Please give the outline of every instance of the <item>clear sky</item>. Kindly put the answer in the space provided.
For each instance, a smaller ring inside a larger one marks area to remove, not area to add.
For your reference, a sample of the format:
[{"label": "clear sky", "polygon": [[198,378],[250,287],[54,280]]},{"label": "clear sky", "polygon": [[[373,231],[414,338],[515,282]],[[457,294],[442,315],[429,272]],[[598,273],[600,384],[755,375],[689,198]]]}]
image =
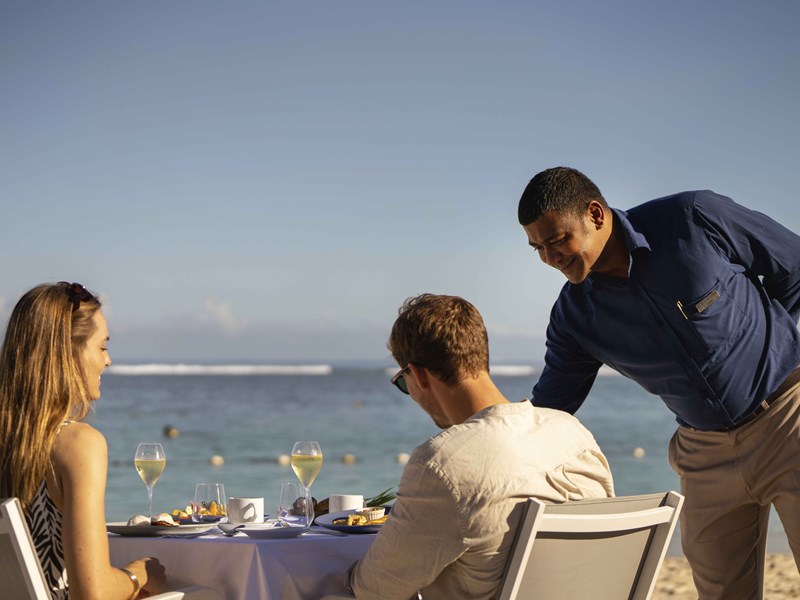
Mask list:
[{"label": "clear sky", "polygon": [[655,197],[687,189],[711,188],[800,231],[797,176],[800,169],[800,3],[790,0],[764,2],[714,1],[435,2],[317,1],[21,2],[5,0],[0,7],[0,310],[3,323],[20,294],[41,281],[78,280],[105,298],[115,360],[320,361],[387,358],[385,341],[401,300],[424,291],[463,295],[480,309],[488,326],[493,362],[540,362],[549,310],[563,282],[562,275],[538,262],[515,218],[518,198],[531,176],[545,168],[565,163],[583,171],[596,182],[612,206],[626,208]]}]

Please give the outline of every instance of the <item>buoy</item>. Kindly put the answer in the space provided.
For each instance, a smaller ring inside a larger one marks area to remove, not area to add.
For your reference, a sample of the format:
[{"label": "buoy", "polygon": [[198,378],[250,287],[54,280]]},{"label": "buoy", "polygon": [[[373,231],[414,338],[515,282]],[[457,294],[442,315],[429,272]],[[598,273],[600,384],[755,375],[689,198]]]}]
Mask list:
[{"label": "buoy", "polygon": [[408,464],[407,463],[410,457],[408,453],[398,453],[396,457],[396,462],[402,465]]},{"label": "buoy", "polygon": [[353,454],[345,454],[342,458],[342,462],[345,464],[354,464],[358,461],[357,460],[356,456]]},{"label": "buoy", "polygon": [[220,466],[224,465],[224,457],[220,455],[213,455],[210,459],[210,464],[213,466]]},{"label": "buoy", "polygon": [[643,458],[645,455],[645,451],[642,447],[638,447],[633,450],[633,457],[636,458]]},{"label": "buoy", "polygon": [[285,465],[290,465],[291,461],[291,459],[289,455],[285,454],[282,454],[277,457],[277,463],[280,465],[287,466]]},{"label": "buoy", "polygon": [[180,433],[178,429],[170,425],[165,425],[163,428],[163,435],[168,438],[174,439],[179,437]]}]

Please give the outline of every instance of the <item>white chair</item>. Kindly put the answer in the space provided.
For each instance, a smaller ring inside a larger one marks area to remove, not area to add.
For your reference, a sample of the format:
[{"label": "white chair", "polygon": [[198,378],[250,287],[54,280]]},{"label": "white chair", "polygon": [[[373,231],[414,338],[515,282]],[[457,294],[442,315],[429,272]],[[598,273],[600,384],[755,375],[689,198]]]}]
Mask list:
[{"label": "white chair", "polygon": [[[0,500],[0,598],[7,600],[50,600],[45,578],[17,497]],[[152,600],[221,600],[222,596],[213,589],[201,586],[193,586],[152,596]]]},{"label": "white chair", "polygon": [[549,600],[571,600],[589,598],[596,600],[650,600],[670,540],[673,534],[684,497],[675,492],[639,496],[626,496],[606,499],[569,502],[562,504],[547,504],[529,498],[514,544],[507,568],[497,596],[498,600],[545,598]]},{"label": "white chair", "polygon": [[[498,591],[497,600],[525,600],[534,599],[557,600],[649,600],[651,596],[685,497],[675,492],[638,496],[625,496],[605,499],[574,501],[561,504],[546,504],[536,499],[529,499],[524,507],[507,566]],[[353,596],[336,594],[326,596],[321,600],[344,600]]]}]

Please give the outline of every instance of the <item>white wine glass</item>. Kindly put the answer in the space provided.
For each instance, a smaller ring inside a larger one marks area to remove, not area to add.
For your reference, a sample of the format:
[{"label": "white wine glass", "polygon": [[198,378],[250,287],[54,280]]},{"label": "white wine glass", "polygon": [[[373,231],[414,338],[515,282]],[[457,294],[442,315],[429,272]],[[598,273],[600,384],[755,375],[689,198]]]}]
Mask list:
[{"label": "white wine glass", "polygon": [[309,525],[313,518],[313,502],[310,492],[310,487],[322,468],[323,462],[323,455],[319,443],[315,441],[299,441],[294,444],[291,454],[291,464],[294,471],[303,488],[307,507],[310,514],[310,518]]},{"label": "white wine glass", "polygon": [[137,448],[134,458],[135,467],[139,475],[147,487],[149,505],[148,512],[148,516],[152,521],[152,506],[153,488],[164,469],[166,464],[166,456],[163,448],[160,443],[140,443]]}]

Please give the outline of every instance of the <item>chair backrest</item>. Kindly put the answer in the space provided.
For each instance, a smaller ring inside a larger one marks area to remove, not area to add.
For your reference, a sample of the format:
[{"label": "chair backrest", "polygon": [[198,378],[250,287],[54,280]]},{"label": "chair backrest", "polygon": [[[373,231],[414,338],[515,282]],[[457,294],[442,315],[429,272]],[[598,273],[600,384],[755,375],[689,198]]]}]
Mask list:
[{"label": "chair backrest", "polygon": [[50,596],[35,548],[19,502],[17,498],[0,499],[0,598],[40,600],[50,600]]},{"label": "chair backrest", "polygon": [[525,508],[497,600],[519,600],[531,598],[546,598],[550,600],[573,600],[577,598],[591,598],[595,600],[650,600],[670,540],[673,534],[684,498],[676,492],[569,502],[562,504],[546,504],[535,499],[529,499]]}]

